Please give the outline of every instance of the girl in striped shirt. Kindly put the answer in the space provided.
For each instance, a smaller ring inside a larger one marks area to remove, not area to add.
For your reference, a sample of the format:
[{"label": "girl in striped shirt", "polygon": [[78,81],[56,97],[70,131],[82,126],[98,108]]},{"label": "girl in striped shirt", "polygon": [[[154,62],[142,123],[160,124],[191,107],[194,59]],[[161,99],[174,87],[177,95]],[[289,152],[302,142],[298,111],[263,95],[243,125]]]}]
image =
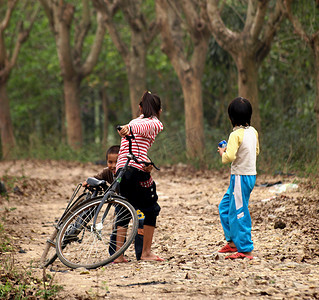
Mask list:
[{"label": "girl in striped shirt", "polygon": [[[144,222],[144,236],[141,260],[160,261],[164,260],[153,253],[151,248],[157,217],[160,211],[160,207],[157,201],[158,197],[156,191],[156,185],[151,176],[150,172],[150,168],[136,163],[132,160],[129,169],[125,174],[120,185],[120,192],[136,209],[140,209],[143,213],[145,217]],[[130,128],[135,137],[132,143],[132,151],[139,161],[149,161],[147,153],[154,141],[157,134],[163,130],[163,126],[159,119],[161,112],[161,101],[158,96],[147,91],[143,95],[140,102],[139,107],[141,115],[137,118],[129,122],[129,124],[121,126],[119,133],[122,138],[120,148],[118,159],[116,167],[117,173],[124,166],[127,159],[126,157],[129,152],[129,143],[125,136],[130,134]],[[115,260],[115,262],[127,262],[123,255]],[[118,230],[118,236],[120,236],[119,231],[125,231],[125,227],[120,227]]]}]

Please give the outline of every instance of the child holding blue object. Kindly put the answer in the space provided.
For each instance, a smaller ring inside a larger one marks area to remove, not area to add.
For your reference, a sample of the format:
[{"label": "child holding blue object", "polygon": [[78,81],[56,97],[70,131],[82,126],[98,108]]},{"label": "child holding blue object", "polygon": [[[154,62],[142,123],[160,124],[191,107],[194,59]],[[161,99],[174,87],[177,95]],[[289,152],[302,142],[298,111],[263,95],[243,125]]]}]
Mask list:
[{"label": "child holding blue object", "polygon": [[222,253],[238,252],[224,258],[227,259],[233,259],[246,258],[253,259],[252,252],[254,247],[251,237],[251,219],[248,207],[250,195],[254,187],[256,179],[256,158],[259,153],[259,144],[257,130],[250,125],[252,111],[252,107],[249,101],[241,96],[231,101],[228,108],[228,114],[233,127],[233,131],[230,135],[228,140],[227,147],[222,148],[218,146],[218,151],[224,164],[231,163],[231,174],[229,187],[219,205],[219,214],[225,237],[227,244],[218,251]]}]

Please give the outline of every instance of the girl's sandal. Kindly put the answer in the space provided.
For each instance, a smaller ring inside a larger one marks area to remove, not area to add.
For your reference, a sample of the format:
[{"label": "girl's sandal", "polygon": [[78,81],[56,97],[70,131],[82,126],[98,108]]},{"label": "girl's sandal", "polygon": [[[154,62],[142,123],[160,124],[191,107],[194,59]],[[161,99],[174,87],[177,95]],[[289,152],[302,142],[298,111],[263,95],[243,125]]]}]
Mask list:
[{"label": "girl's sandal", "polygon": [[238,252],[238,253],[230,255],[225,257],[225,259],[233,259],[231,260],[238,259],[242,259],[247,258],[251,260],[253,259],[253,256],[247,255],[243,253]]},{"label": "girl's sandal", "polygon": [[217,252],[222,253],[237,252],[238,251],[236,247],[232,248],[234,247],[232,247],[228,244],[225,245],[225,246],[221,248],[221,249]]}]

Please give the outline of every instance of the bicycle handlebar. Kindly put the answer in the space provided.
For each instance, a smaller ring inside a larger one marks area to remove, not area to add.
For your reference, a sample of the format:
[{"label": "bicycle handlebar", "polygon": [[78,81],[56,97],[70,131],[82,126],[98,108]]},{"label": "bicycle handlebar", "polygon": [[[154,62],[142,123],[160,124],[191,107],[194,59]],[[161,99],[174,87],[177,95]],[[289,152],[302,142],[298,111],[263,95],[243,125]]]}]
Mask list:
[{"label": "bicycle handlebar", "polygon": [[[132,140],[136,139],[135,138],[134,133],[133,135],[132,129],[133,128],[129,127],[130,133],[130,135],[126,135],[125,138],[128,140],[129,144],[129,153],[132,157],[133,160],[138,164],[143,164],[146,166],[152,165],[155,169],[159,171],[160,170],[149,157],[150,161],[138,161],[137,157],[133,154],[132,149]],[[117,125],[116,128],[119,131],[123,128],[119,125]]]}]

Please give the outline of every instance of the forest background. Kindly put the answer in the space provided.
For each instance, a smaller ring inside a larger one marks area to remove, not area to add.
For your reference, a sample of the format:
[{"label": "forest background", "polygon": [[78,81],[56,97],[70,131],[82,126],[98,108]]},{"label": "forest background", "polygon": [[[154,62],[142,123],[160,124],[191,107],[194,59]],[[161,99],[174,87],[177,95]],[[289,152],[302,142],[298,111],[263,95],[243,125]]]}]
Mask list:
[{"label": "forest background", "polygon": [[228,103],[239,95],[252,100],[254,112],[253,124],[260,132],[261,153],[258,162],[259,172],[288,172],[316,173],[318,158],[318,99],[318,86],[319,16],[318,1],[309,1],[197,0],[171,1],[167,0],[125,1],[98,0],[58,1],[48,0],[8,1],[0,0],[0,101],[1,159],[19,159],[26,158],[89,161],[103,160],[108,147],[120,141],[115,128],[116,124],[126,124],[137,112],[137,104],[144,90],[148,90],[161,96],[163,107],[162,119],[165,129],[158,137],[149,154],[157,164],[189,163],[199,167],[218,168],[222,165],[216,150],[218,141],[227,138],[232,129],[227,112]]}]

